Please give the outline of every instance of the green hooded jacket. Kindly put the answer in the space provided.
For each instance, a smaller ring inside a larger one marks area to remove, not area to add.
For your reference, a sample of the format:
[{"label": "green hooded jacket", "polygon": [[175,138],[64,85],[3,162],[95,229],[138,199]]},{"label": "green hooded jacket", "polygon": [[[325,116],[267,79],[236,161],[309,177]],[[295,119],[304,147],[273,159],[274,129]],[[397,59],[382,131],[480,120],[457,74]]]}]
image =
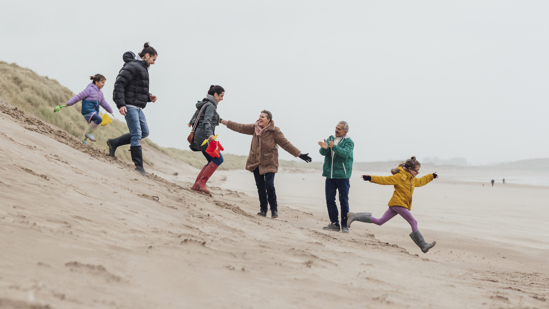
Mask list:
[{"label": "green hooded jacket", "polygon": [[[353,157],[354,143],[350,137],[344,137],[337,146],[335,144],[332,149],[328,148],[323,150],[322,146],[319,151],[321,155],[325,156],[323,168],[323,176],[332,179],[349,179],[352,173]],[[326,141],[328,144],[336,138],[334,136],[330,136]]]}]

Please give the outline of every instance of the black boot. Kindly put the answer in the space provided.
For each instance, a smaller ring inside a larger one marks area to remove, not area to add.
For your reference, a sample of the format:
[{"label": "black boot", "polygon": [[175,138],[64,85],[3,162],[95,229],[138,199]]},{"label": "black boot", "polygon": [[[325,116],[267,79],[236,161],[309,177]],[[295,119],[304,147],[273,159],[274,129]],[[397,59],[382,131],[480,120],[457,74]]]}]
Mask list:
[{"label": "black boot", "polygon": [[117,147],[124,145],[130,144],[131,140],[131,135],[132,134],[128,133],[117,137],[119,138],[110,139],[106,142],[109,147],[109,155],[112,157],[116,157],[115,154]]},{"label": "black boot", "polygon": [[130,148],[132,160],[136,166],[136,170],[142,175],[148,177],[148,176],[143,167],[142,149],[141,146],[131,146]]}]

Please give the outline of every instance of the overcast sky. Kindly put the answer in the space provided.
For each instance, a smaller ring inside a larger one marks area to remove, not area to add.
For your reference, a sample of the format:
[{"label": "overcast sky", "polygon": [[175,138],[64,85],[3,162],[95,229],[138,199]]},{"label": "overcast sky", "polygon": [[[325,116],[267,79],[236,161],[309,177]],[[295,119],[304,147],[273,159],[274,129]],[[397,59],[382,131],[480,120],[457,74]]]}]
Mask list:
[{"label": "overcast sky", "polygon": [[[194,112],[196,101],[204,98],[211,84],[223,85],[227,93],[217,109],[222,118],[242,123],[254,123],[262,109],[271,110],[275,123],[294,145],[317,161],[321,159],[317,142],[331,135],[340,119],[348,121],[355,146],[355,161],[380,161],[432,156],[443,158],[462,157],[475,164],[549,157],[549,86],[549,1],[301,1],[297,0],[255,1],[136,1],[76,1],[72,0],[26,1],[3,1],[0,13],[0,60],[26,67],[56,80],[76,93],[86,88],[91,74],[100,73],[108,78],[104,91],[112,107],[112,90],[125,51],[139,52],[146,40],[159,52],[158,61],[150,70],[150,90],[159,100],[145,109],[152,140],[163,146],[188,149],[186,125]],[[217,131],[227,153],[248,154],[251,138],[220,126]],[[293,159],[288,153],[280,151],[282,159]]]}]

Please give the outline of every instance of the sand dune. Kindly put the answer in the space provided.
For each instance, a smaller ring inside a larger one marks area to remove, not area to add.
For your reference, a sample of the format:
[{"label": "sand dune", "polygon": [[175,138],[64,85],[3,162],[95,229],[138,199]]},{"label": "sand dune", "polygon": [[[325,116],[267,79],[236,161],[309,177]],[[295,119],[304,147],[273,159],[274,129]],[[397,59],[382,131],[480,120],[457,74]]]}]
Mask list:
[{"label": "sand dune", "polygon": [[[0,101],[0,290],[0,308],[327,308],[332,307],[385,308],[549,308],[549,277],[547,248],[502,241],[452,232],[462,226],[459,201],[444,201],[455,210],[446,214],[445,221],[439,222],[417,209],[426,226],[426,237],[439,241],[431,253],[423,254],[411,243],[406,226],[396,220],[385,227],[355,224],[350,234],[330,233],[322,230],[326,216],[321,200],[300,199],[294,190],[323,190],[303,185],[301,174],[282,172],[277,176],[281,202],[279,219],[255,217],[258,207],[250,175],[240,171],[224,171],[214,176],[212,196],[204,196],[188,189],[198,171],[151,148],[145,148],[145,154],[155,165],[146,167],[152,174],[150,179],[141,177],[130,164],[106,156],[103,151],[80,144],[77,138],[27,115]],[[384,206],[389,195],[383,190],[372,195],[371,201]],[[426,201],[436,190],[449,191],[447,183],[427,191],[419,199]],[[547,193],[546,188],[527,187],[532,196]],[[505,209],[512,219],[529,222],[511,209]],[[462,194],[481,195],[475,191],[468,193],[468,184],[461,184]],[[528,231],[516,230],[517,238],[530,235]],[[482,225],[474,224],[475,233],[483,234]],[[491,224],[487,224],[484,231],[489,235]],[[492,222],[488,212],[486,222]]]}]

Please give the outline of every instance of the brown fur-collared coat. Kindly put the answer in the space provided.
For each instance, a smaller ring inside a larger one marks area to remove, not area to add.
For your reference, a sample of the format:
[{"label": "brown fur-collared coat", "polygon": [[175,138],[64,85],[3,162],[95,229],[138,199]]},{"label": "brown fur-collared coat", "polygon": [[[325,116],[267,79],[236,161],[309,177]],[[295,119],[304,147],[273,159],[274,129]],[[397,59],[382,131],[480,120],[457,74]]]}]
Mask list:
[{"label": "brown fur-collared coat", "polygon": [[263,175],[267,173],[278,173],[278,145],[292,155],[297,157],[301,154],[300,150],[291,144],[285,137],[278,127],[277,128],[271,119],[271,124],[262,132],[261,136],[257,136],[255,132],[255,124],[240,124],[232,121],[228,121],[227,127],[232,130],[244,134],[253,135],[249,155],[246,164],[246,170],[252,172],[257,168],[259,168],[259,174]]}]

